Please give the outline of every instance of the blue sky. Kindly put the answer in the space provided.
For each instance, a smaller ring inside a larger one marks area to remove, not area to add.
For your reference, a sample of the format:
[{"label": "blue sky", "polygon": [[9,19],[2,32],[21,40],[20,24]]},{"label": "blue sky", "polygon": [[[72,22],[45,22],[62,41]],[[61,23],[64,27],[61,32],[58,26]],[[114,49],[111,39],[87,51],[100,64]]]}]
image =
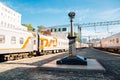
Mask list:
[{"label": "blue sky", "polygon": [[1,2],[9,7],[13,9],[21,14],[22,14],[22,24],[32,24],[35,28],[39,25],[43,25],[47,27],[59,25],[70,24],[68,14],[70,11],[75,11],[76,15],[74,21],[76,23],[86,23],[93,22],[110,21],[119,20],[120,18],[120,0],[0,0],[0,2]]}]

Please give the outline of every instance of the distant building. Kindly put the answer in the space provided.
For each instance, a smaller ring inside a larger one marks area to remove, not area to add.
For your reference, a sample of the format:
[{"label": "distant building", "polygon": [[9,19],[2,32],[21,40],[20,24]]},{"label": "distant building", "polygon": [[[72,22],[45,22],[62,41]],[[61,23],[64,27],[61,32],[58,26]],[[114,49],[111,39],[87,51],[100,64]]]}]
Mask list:
[{"label": "distant building", "polygon": [[47,30],[43,32],[43,35],[47,35],[45,36],[49,35],[50,36],[51,35],[51,31],[49,30]]},{"label": "distant building", "polygon": [[77,41],[76,40],[75,47],[78,48],[82,48],[90,46],[86,43],[81,43]]},{"label": "distant building", "polygon": [[57,28],[51,28],[51,32],[68,32],[68,28],[64,27],[60,28],[55,27]]},{"label": "distant building", "polygon": [[87,43],[87,39],[86,38],[82,38],[82,43]]},{"label": "distant building", "polygon": [[102,40],[98,38],[97,39],[93,39],[89,40],[92,42],[90,43],[96,43],[101,41]]},{"label": "distant building", "polygon": [[18,30],[20,30],[27,31],[27,28],[21,25],[21,14],[6,6],[0,2],[0,28],[12,29],[15,30],[13,29]]},{"label": "distant building", "polygon": [[57,28],[50,28],[51,32],[51,35],[55,37],[58,37],[64,39],[69,39],[67,38],[68,34],[68,28],[64,27],[66,28],[62,27],[61,28],[55,27]]}]

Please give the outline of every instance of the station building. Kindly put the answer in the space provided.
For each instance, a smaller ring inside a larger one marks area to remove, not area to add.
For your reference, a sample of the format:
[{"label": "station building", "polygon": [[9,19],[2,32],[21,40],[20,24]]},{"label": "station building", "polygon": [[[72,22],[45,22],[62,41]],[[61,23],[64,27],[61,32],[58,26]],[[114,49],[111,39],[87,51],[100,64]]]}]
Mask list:
[{"label": "station building", "polygon": [[3,28],[15,30],[20,30],[27,31],[27,28],[21,25],[21,14],[8,7],[2,3],[0,1],[0,28]]},{"label": "station building", "polygon": [[51,35],[57,37],[64,39],[67,39],[68,35],[68,28],[64,27],[57,27],[55,28],[51,28]]}]

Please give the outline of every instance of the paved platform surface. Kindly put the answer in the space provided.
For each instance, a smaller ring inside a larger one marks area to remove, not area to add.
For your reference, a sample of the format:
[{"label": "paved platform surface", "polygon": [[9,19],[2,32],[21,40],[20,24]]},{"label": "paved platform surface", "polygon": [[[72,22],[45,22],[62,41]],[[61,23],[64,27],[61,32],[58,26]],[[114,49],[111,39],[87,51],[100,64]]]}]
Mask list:
[{"label": "paved platform surface", "polygon": [[105,69],[106,70],[105,73],[98,73],[90,71],[89,73],[81,72],[73,72],[59,71],[55,71],[41,70],[38,68],[46,63],[53,61],[53,60],[60,59],[68,55],[63,53],[53,54],[41,56],[29,58],[19,60],[11,61],[0,63],[0,80],[120,80],[120,54],[118,55],[114,55],[110,53],[98,50],[91,48],[87,48],[83,49],[77,49],[77,55],[87,57],[89,59],[96,59]]},{"label": "paved platform surface", "polygon": [[105,68],[95,59],[87,59],[88,64],[86,65],[60,65],[56,64],[56,61],[59,59],[55,59],[57,60],[54,60],[45,64],[41,66],[40,65],[40,70],[44,70],[42,69],[46,70],[59,71],[68,71],[71,72],[69,71],[82,72],[105,72]]},{"label": "paved platform surface", "polygon": [[[53,57],[64,54],[65,53],[59,53],[57,54],[52,54],[41,56],[29,58],[25,58],[23,59],[10,61],[2,62],[0,64],[0,73],[10,70],[16,68],[23,67],[30,68],[34,68],[43,64],[44,64],[44,62],[48,62],[47,59]],[[40,62],[41,60],[42,62]],[[44,61],[44,60],[45,60],[46,61]],[[49,61],[50,61],[50,60],[49,59]]]}]

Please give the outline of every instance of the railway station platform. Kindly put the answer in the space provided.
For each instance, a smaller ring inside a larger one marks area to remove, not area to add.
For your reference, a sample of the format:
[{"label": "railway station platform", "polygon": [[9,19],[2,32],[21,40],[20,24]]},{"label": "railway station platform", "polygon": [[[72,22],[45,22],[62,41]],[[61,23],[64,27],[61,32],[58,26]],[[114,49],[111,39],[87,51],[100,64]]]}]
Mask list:
[{"label": "railway station platform", "polygon": [[[62,69],[62,71],[59,70],[59,66],[61,65],[52,65],[55,64],[57,59],[60,59],[68,55],[65,53],[52,54],[48,55],[41,56],[29,58],[21,59],[22,60],[9,61],[0,63],[0,80],[120,80],[120,54],[116,55],[114,55],[114,53],[107,52],[99,50],[92,48],[85,48],[83,49],[77,49],[77,53],[76,55],[82,56],[86,57],[89,61],[88,60],[88,65],[95,64],[97,60],[97,62],[105,69],[105,71],[100,69],[99,71],[98,68],[96,73],[96,70],[92,70],[93,69],[89,65],[89,67],[82,66],[81,68],[77,66],[76,66],[76,70],[72,69],[75,66],[70,67],[66,66],[66,69],[65,66],[66,65],[62,65],[65,69]],[[57,70],[54,68],[54,70],[49,70],[45,69],[46,66],[52,67],[56,67],[57,66],[58,70]],[[86,68],[87,70],[84,69]],[[85,70],[86,72],[83,71]],[[42,68],[43,66],[44,68]],[[91,70],[89,70],[90,68]],[[82,69],[84,70],[81,70]]]},{"label": "railway station platform", "polygon": [[54,60],[43,65],[38,68],[41,70],[45,70],[58,71],[62,71],[73,72],[71,71],[76,72],[95,72],[104,73],[105,72],[105,68],[95,59],[87,59],[87,63],[89,64],[85,65],[60,65],[56,64],[56,61],[59,59],[55,59],[57,60]]}]

